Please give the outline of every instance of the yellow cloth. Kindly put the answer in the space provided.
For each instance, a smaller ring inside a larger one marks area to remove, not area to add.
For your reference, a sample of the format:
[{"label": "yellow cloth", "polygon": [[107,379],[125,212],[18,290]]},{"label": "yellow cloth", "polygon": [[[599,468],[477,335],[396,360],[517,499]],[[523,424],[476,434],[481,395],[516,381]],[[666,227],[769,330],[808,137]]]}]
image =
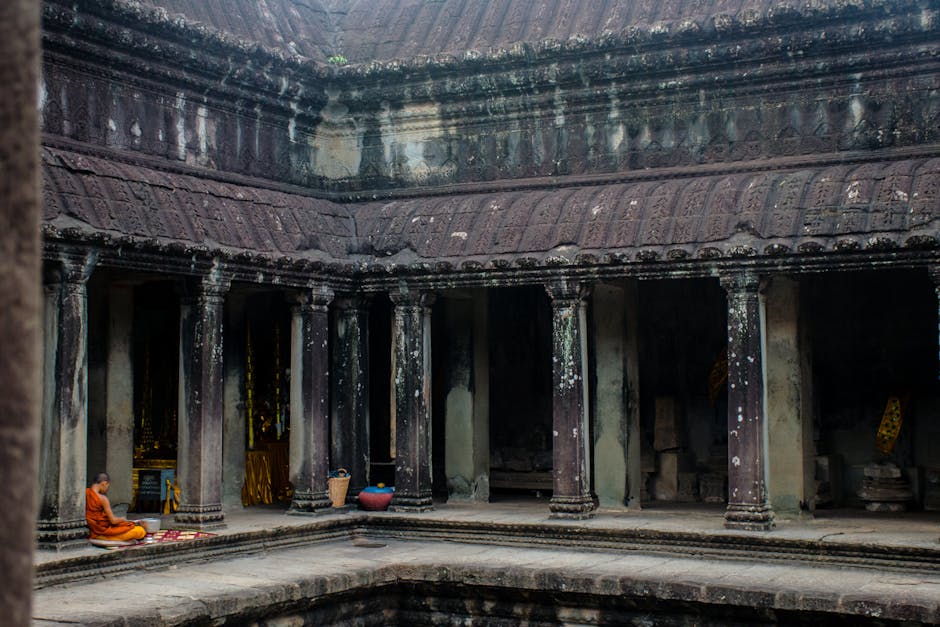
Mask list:
[{"label": "yellow cloth", "polygon": [[891,453],[897,441],[902,423],[902,404],[900,398],[896,397],[889,397],[883,416],[876,435],[876,446],[880,452],[886,455]]},{"label": "yellow cloth", "polygon": [[116,535],[98,536],[92,536],[91,539],[112,540],[116,541],[139,540],[144,538],[146,534],[145,528],[138,525],[136,525],[127,531]]},{"label": "yellow cloth", "polygon": [[265,450],[246,451],[244,482],[241,493],[243,506],[249,506],[259,504],[270,504],[274,502],[272,487],[273,480],[271,455]]}]

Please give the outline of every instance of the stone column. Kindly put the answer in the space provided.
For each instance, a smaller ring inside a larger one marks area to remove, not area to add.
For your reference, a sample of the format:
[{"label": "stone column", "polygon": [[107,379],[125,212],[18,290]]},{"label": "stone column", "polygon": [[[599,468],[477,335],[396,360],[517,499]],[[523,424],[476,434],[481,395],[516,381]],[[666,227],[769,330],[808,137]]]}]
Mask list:
[{"label": "stone column", "polygon": [[[940,265],[931,265],[928,269],[931,278],[934,284],[938,303],[938,318],[940,318]],[[940,379],[940,367],[938,367],[938,379]],[[938,350],[938,358],[940,358],[940,350]],[[940,364],[939,360],[937,364]]]},{"label": "stone column", "polygon": [[431,489],[431,361],[430,306],[435,298],[432,294],[404,289],[390,295],[394,305],[392,373],[393,387],[393,419],[395,423],[395,495],[390,509],[397,511],[427,511],[433,509]]},{"label": "stone column", "polygon": [[290,480],[295,490],[289,512],[294,513],[316,512],[332,506],[328,495],[329,441],[329,304],[333,298],[333,291],[326,287],[320,286],[300,295],[293,311],[291,342],[291,387]]},{"label": "stone column", "polygon": [[587,331],[585,302],[590,290],[580,283],[562,279],[547,285],[546,290],[552,299],[553,391],[553,494],[550,504],[551,517],[556,518],[573,518],[577,519],[593,517],[595,506],[590,483],[590,438],[588,417],[587,358]]},{"label": "stone column", "polygon": [[639,507],[641,482],[639,423],[639,395],[636,282],[630,282],[624,286],[598,285],[593,289],[593,316],[596,371],[594,450],[595,487],[600,507]]},{"label": "stone column", "polygon": [[111,503],[131,503],[133,495],[133,454],[134,408],[133,367],[131,353],[133,318],[133,287],[129,285],[112,285],[109,292],[108,354],[106,367],[105,466],[93,472],[107,471],[112,478],[113,482],[108,495]]},{"label": "stone column", "polygon": [[331,380],[331,458],[335,467],[345,467],[351,474],[348,497],[355,498],[361,489],[369,484],[370,443],[369,436],[369,312],[369,301],[366,297],[348,296],[336,299],[334,308],[336,337],[333,347],[333,376]]},{"label": "stone column", "polygon": [[0,103],[0,206],[0,247],[5,253],[0,269],[0,377],[3,382],[3,393],[0,397],[0,475],[11,479],[18,476],[22,479],[8,481],[5,487],[5,507],[0,508],[0,568],[4,581],[0,589],[0,603],[5,624],[11,627],[31,625],[36,506],[37,443],[41,418],[41,332],[42,302],[40,296],[41,247],[39,229],[42,212],[40,186],[38,109],[36,105],[37,84],[40,71],[40,21],[41,3],[30,0],[8,0],[0,4],[0,83],[5,91]]},{"label": "stone column", "polygon": [[178,474],[181,491],[180,507],[175,516],[175,522],[202,529],[223,527],[222,495],[223,371],[223,331],[224,299],[230,283],[216,268],[193,285],[188,285],[181,297],[180,350]]},{"label": "stone column", "polygon": [[774,527],[774,515],[769,503],[766,483],[767,443],[767,425],[764,410],[764,392],[763,299],[760,292],[761,284],[759,277],[750,271],[741,271],[721,276],[721,283],[727,292],[728,309],[728,423],[729,495],[724,527],[751,530],[768,530]]},{"label": "stone column", "polygon": [[813,394],[809,355],[809,344],[800,305],[800,285],[796,280],[780,276],[769,281],[766,291],[766,412],[768,424],[768,489],[773,511],[795,514],[814,508],[815,487],[815,461],[813,447]]},{"label": "stone column", "polygon": [[230,339],[224,345],[223,408],[223,468],[222,502],[224,509],[241,507],[241,493],[245,475],[246,445],[245,371],[246,361],[246,293],[233,290],[225,298],[225,336]]},{"label": "stone column", "polygon": [[84,491],[86,486],[87,424],[87,283],[94,266],[94,258],[90,255],[81,255],[74,258],[64,258],[47,269],[45,283],[44,335],[45,339],[42,416],[40,447],[40,508],[38,524],[38,541],[42,548],[63,548],[71,543],[83,541],[87,536],[84,513]]},{"label": "stone column", "polygon": [[444,383],[446,395],[445,408],[445,474],[447,479],[449,501],[487,502],[489,498],[489,371],[488,304],[487,291],[480,289],[458,298],[443,299],[447,343],[446,347],[447,379]]}]

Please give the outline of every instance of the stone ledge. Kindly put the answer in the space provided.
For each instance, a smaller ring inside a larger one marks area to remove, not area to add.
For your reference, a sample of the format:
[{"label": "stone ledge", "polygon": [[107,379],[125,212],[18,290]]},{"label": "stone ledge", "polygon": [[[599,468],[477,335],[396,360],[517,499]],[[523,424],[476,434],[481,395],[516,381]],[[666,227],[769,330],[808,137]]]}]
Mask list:
[{"label": "stone ledge", "polygon": [[144,569],[153,569],[199,561],[218,560],[240,555],[350,539],[359,536],[410,541],[449,541],[463,544],[502,547],[552,548],[562,546],[573,550],[621,554],[631,553],[764,563],[791,563],[802,567],[821,566],[841,566],[885,572],[935,574],[940,568],[940,547],[880,545],[858,542],[829,542],[820,540],[788,538],[749,532],[682,532],[646,529],[613,529],[557,520],[527,523],[503,523],[491,521],[459,521],[432,519],[418,515],[351,513],[341,518],[315,521],[306,524],[226,534],[191,542],[149,545],[127,550],[55,559],[35,565],[35,585],[37,589]]},{"label": "stone ledge", "polygon": [[[570,611],[605,609],[596,624],[616,624],[615,615],[648,610],[696,615],[728,615],[739,620],[785,621],[797,617],[804,621],[850,620],[853,624],[932,623],[940,619],[940,612],[928,593],[898,599],[886,591],[866,594],[817,590],[811,579],[800,585],[757,580],[752,585],[738,586],[722,583],[719,576],[688,575],[684,573],[615,575],[593,572],[590,567],[570,572],[564,568],[474,563],[454,566],[440,563],[410,563],[406,561],[367,568],[355,568],[339,573],[304,576],[292,582],[265,582],[265,564],[259,568],[259,584],[235,591],[220,592],[195,589],[192,597],[157,606],[145,598],[132,609],[102,608],[79,610],[69,616],[69,622],[91,625],[122,624],[155,625],[243,622],[265,618],[316,615],[329,624],[346,624],[365,600],[380,594],[386,601],[384,624],[396,624],[402,604],[416,612],[466,610],[470,600],[514,599],[515,619],[524,618],[541,596],[547,595],[552,604]],[[40,598],[35,622],[55,622],[55,611],[44,607]]]}]

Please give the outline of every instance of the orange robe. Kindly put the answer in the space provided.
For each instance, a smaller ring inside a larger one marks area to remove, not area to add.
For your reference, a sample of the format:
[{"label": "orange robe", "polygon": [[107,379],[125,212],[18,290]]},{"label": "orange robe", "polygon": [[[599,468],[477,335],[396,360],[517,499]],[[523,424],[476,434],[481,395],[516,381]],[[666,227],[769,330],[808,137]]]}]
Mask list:
[{"label": "orange robe", "polygon": [[117,540],[134,540],[143,538],[146,534],[146,530],[135,523],[128,521],[118,522],[115,526],[111,524],[102,502],[97,492],[91,488],[86,488],[86,522],[90,532],[90,539]]}]

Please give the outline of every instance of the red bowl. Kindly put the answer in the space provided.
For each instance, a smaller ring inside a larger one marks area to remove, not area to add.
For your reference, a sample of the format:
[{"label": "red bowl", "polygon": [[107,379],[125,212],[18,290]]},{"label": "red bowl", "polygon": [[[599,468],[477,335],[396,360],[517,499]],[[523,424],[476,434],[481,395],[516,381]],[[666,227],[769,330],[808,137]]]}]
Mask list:
[{"label": "red bowl", "polygon": [[393,492],[382,493],[378,492],[370,492],[360,491],[358,498],[360,507],[365,510],[376,511],[381,511],[386,510],[392,500]]}]

